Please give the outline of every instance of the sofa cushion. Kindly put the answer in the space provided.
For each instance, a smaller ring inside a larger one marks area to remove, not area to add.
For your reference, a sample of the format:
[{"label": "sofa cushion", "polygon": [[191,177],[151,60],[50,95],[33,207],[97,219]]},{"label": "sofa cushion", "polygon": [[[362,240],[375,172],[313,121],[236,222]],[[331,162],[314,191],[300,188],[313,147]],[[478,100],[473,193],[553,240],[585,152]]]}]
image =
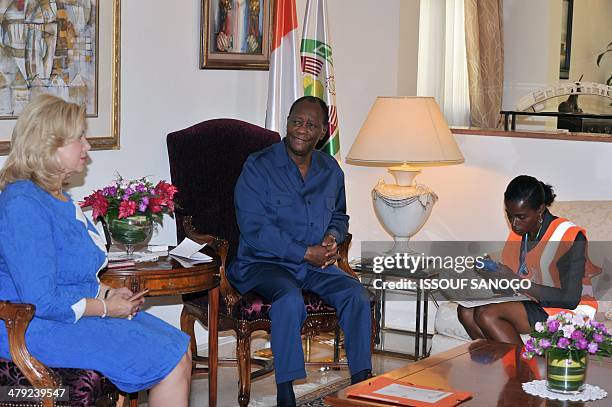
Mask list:
[{"label": "sofa cushion", "polygon": [[599,311],[604,313],[612,309],[612,290],[610,289],[612,282],[610,277],[612,273],[612,200],[602,201],[562,201],[554,202],[550,212],[557,216],[563,217],[586,229],[589,241],[588,252],[590,260],[596,265],[602,267],[603,273],[593,279],[595,291],[595,295],[599,304]]},{"label": "sofa cushion", "polygon": [[566,218],[576,224],[587,229],[588,239],[591,241],[612,241],[612,201],[605,201],[555,201],[550,208],[551,213],[557,216]]},{"label": "sofa cushion", "polygon": [[439,307],[437,310],[435,321],[435,329],[436,333],[445,335],[456,339],[468,341],[471,340],[465,329],[458,320],[457,311],[458,304],[456,302],[448,301],[439,302]]}]

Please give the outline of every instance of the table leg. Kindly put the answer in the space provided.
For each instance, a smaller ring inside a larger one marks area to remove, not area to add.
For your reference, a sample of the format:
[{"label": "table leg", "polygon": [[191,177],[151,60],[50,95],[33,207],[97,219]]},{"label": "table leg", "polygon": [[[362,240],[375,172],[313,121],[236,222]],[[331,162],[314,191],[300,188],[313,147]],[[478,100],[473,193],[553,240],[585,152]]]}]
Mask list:
[{"label": "table leg", "polygon": [[382,315],[383,311],[382,302],[382,297],[381,290],[375,290],[375,316],[376,322],[378,326],[377,328],[377,332],[375,340],[376,347],[378,350],[382,350],[381,348],[383,331],[382,330],[383,326],[382,325]]},{"label": "table leg", "polygon": [[424,317],[423,324],[423,339],[421,355],[423,357],[427,357],[427,343],[428,313],[428,291],[426,288],[423,292],[424,303],[423,306],[423,319]]},{"label": "table leg", "polygon": [[420,356],[420,348],[419,344],[421,332],[421,288],[417,286],[416,291],[416,313],[415,336],[415,352],[414,356],[415,360],[419,360]]},{"label": "table leg", "polygon": [[217,403],[217,378],[218,356],[218,324],[219,302],[219,286],[209,291],[208,318],[208,369],[209,391],[209,407],[216,407]]},{"label": "table leg", "polygon": [[[380,332],[380,350],[383,351],[385,350],[385,337],[384,332],[386,321],[385,323],[386,305],[386,289],[383,289],[381,295],[381,309]],[[383,283],[385,280],[383,276],[383,278]]]}]

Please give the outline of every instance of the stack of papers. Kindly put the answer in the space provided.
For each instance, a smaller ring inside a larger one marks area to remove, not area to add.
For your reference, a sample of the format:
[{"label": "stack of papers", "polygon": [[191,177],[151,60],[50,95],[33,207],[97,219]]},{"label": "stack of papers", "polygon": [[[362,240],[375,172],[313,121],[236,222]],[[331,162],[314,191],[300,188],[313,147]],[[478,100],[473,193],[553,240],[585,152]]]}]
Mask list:
[{"label": "stack of papers", "polygon": [[167,245],[148,245],[147,248],[148,251],[152,253],[161,253],[163,254],[159,254],[164,256],[167,255],[168,247]]},{"label": "stack of papers", "polygon": [[191,267],[197,264],[212,262],[213,258],[199,251],[207,244],[199,244],[188,238],[185,238],[179,245],[168,253],[184,267]]},{"label": "stack of papers", "polygon": [[464,307],[468,308],[472,308],[489,304],[502,303],[507,302],[530,301],[530,298],[522,294],[516,294],[518,295],[504,296],[495,296],[487,299],[467,300],[454,300],[458,303]]},{"label": "stack of papers", "polygon": [[108,263],[107,268],[110,269],[122,269],[131,268],[135,266],[135,262],[133,261],[113,261]]},{"label": "stack of papers", "polygon": [[159,259],[160,255],[164,255],[163,253],[161,254],[159,252],[155,253],[141,252],[135,252],[130,256],[126,255],[125,251],[110,251],[108,254],[108,262],[116,262],[120,261],[122,262],[127,260],[136,263],[152,261],[155,261]]}]

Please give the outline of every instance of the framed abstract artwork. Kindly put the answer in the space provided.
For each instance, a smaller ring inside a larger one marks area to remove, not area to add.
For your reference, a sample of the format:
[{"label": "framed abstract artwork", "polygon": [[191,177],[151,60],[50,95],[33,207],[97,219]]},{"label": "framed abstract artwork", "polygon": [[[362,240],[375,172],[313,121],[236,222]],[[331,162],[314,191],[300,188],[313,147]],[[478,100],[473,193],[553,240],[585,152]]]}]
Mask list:
[{"label": "framed abstract artwork", "polygon": [[56,95],[66,100],[86,106],[88,125],[87,137],[93,149],[115,149],[119,147],[120,93],[120,20],[121,0],[0,0],[0,154],[9,154],[12,129],[22,109],[38,94],[44,93]]},{"label": "framed abstract artwork", "polygon": [[201,30],[200,39],[200,69],[236,69],[267,70],[269,66],[269,60],[272,30],[272,12],[273,0],[202,0]]}]

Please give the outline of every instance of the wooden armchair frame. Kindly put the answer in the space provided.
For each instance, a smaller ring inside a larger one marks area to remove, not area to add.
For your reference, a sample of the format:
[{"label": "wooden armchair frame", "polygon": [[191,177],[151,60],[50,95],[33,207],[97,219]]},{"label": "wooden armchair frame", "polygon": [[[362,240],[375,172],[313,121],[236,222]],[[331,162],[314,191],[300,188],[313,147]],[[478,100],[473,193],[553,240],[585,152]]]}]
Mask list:
[{"label": "wooden armchair frame", "polygon": [[[4,321],[8,335],[9,349],[12,361],[18,368],[32,386],[36,388],[46,389],[51,388],[58,388],[62,383],[58,376],[49,368],[30,354],[27,348],[25,340],[25,333],[34,315],[35,309],[35,305],[24,303],[13,303],[5,301],[0,301],[0,319]],[[42,407],[52,407],[56,405],[54,397],[45,397],[41,399]],[[113,394],[110,394],[106,401],[111,405],[116,405],[118,397],[118,391]],[[14,404],[6,402],[0,402],[0,405],[12,405]],[[22,402],[17,402],[14,405],[26,405]]]},{"label": "wooden armchair frame", "polygon": [[[0,301],[0,317],[5,323],[8,336],[9,348],[12,360],[31,384],[37,388],[57,388],[59,385],[59,381],[51,371],[44,365],[30,354],[26,346],[25,339],[25,333],[34,314],[35,308],[33,304],[13,303],[4,301]],[[49,397],[43,399],[43,407],[51,407],[55,405],[54,399]]]}]

